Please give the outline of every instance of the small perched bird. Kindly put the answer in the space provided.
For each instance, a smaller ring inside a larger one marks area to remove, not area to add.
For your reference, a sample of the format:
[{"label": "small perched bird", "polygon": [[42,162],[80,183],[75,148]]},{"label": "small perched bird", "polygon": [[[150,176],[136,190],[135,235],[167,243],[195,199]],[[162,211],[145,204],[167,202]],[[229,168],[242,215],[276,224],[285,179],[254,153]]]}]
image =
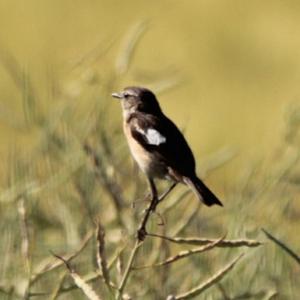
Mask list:
[{"label": "small perched bird", "polygon": [[142,171],[145,173],[148,179],[153,199],[158,197],[157,189],[154,182],[154,178],[167,179],[176,183],[180,182],[188,185],[202,202],[209,206],[216,204],[222,206],[220,201],[201,180],[197,177],[195,169],[195,160],[192,152],[188,144],[183,135],[177,127],[162,111],[155,95],[148,89],[141,87],[127,87],[121,92],[112,94],[113,97],[121,100],[123,115],[123,126],[125,135],[132,155]]}]

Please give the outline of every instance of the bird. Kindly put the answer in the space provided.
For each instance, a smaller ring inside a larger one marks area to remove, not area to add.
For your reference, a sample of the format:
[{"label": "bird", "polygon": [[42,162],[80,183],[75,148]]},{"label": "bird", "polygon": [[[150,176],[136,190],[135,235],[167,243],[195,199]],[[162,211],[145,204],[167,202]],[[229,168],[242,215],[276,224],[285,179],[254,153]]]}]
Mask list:
[{"label": "bird", "polygon": [[141,170],[147,177],[151,193],[152,199],[158,199],[158,194],[154,179],[166,179],[176,184],[182,183],[190,187],[198,199],[203,203],[208,206],[216,205],[223,206],[222,202],[215,195],[196,174],[196,162],[192,151],[182,133],[174,123],[164,114],[154,93],[145,87],[132,86],[126,87],[123,91],[111,94],[113,97],[121,101],[123,120],[123,130],[125,135],[132,155]]}]

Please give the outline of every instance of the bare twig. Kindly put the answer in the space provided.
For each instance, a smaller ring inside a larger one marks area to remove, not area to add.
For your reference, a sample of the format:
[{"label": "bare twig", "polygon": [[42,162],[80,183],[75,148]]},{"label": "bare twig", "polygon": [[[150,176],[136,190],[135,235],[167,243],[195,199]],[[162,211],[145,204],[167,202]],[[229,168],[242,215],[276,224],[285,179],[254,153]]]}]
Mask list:
[{"label": "bare twig", "polygon": [[173,183],[160,197],[152,199],[152,200],[149,206],[146,211],[146,213],[141,221],[139,228],[138,233],[137,239],[133,248],[131,252],[130,257],[128,262],[120,284],[118,289],[117,298],[119,300],[122,298],[123,292],[124,290],[132,268],[138,249],[142,243],[145,237],[146,232],[145,228],[149,217],[152,212],[155,211],[156,206],[173,190],[177,183]]},{"label": "bare twig", "polygon": [[70,265],[67,260],[66,260],[60,256],[54,254],[54,256],[63,262],[69,271],[69,273],[73,279],[75,284],[80,288],[87,297],[88,299],[93,300],[101,300],[99,296],[96,293],[80,276]]},{"label": "bare twig", "polygon": [[122,299],[122,296],[132,268],[133,263],[139,248],[141,246],[142,242],[137,239],[134,246],[132,250],[124,273],[120,284],[118,288],[117,298],[115,299],[119,300]]},{"label": "bare twig", "polygon": [[[151,237],[154,237],[164,239],[174,243],[180,244],[197,245],[204,245],[212,243],[218,240],[212,239],[194,238],[172,237],[160,235],[158,234],[148,233],[147,235]],[[256,247],[262,245],[262,243],[258,241],[254,240],[242,239],[238,239],[240,240],[222,240],[215,246],[220,247],[227,247],[229,248],[246,246],[244,247]]]},{"label": "bare twig", "polygon": [[[86,283],[92,283],[94,282],[100,278],[102,278],[102,274],[96,273],[94,272],[92,272],[84,276],[81,276]],[[62,286],[59,290],[59,294],[61,294],[73,291],[74,290],[78,289],[78,286],[75,284],[71,284],[73,285],[66,286]]]},{"label": "bare twig", "polygon": [[167,300],[175,300],[190,299],[201,294],[201,293],[221,280],[236,264],[243,256],[245,254],[241,254],[236,258],[229,264],[224,268],[219,271],[205,282],[194,288],[184,293],[175,296],[169,295],[171,296],[168,296]]},{"label": "bare twig", "polygon": [[25,203],[24,197],[20,197],[17,202],[17,209],[18,209],[21,237],[22,238],[21,243],[21,253],[23,257],[24,263],[27,279],[27,284],[26,288],[24,292],[24,299],[28,299],[28,294],[30,293],[31,283],[30,276],[31,278],[31,262],[29,250],[29,234],[27,218]]},{"label": "bare twig", "polygon": [[24,259],[27,274],[29,275],[30,273],[30,263],[29,242],[29,235],[27,217],[26,213],[25,202],[23,197],[20,197],[18,201],[17,202],[17,206],[19,215],[20,223],[20,228],[22,240],[21,243],[21,252]]},{"label": "bare twig", "polygon": [[195,254],[201,253],[207,251],[208,251],[216,247],[224,238],[223,236],[222,238],[221,238],[210,243],[204,246],[197,248],[186,250],[179,252],[177,255],[173,256],[172,256],[161,262],[153,264],[154,265],[138,266],[133,268],[134,270],[138,270],[147,268],[164,266],[169,264],[174,263],[174,262],[192,255]]},{"label": "bare twig", "polygon": [[105,247],[105,233],[104,229],[100,223],[99,221],[97,229],[97,249],[98,247],[97,255],[97,259],[98,267],[102,274],[104,281],[110,292],[112,292],[112,285],[115,286],[115,285],[111,283],[110,277],[107,260],[106,258]]},{"label": "bare twig", "polygon": [[177,183],[173,182],[175,183],[172,183],[169,187],[169,189],[168,187],[164,193],[159,196],[158,203],[162,202],[175,187],[176,187]]},{"label": "bare twig", "polygon": [[[32,275],[30,280],[32,284],[36,282],[40,277],[44,275],[48,272],[52,271],[59,267],[63,265],[63,261],[61,260],[57,261],[53,261],[53,257],[49,257],[46,262],[39,266]],[[85,236],[82,241],[78,248],[74,253],[67,255],[66,254],[64,260],[69,261],[73,259],[81,253],[85,248],[93,236],[93,231],[89,231]]]},{"label": "bare twig", "polygon": [[274,237],[274,236],[264,229],[262,229],[262,230],[270,240],[271,240],[287,253],[299,264],[300,264],[300,256],[298,255],[286,245],[281,241]]},{"label": "bare twig", "polygon": [[[125,246],[123,246],[118,249],[117,249],[112,257],[109,261],[108,264],[108,270],[110,270],[115,264],[118,258],[125,248]],[[97,272],[97,273],[94,272],[85,276],[84,277],[85,282],[88,283],[96,281],[98,278],[102,278],[103,277],[102,273]],[[70,292],[71,291],[78,288],[76,285],[72,285],[67,287],[62,287],[59,292],[62,293]]]}]

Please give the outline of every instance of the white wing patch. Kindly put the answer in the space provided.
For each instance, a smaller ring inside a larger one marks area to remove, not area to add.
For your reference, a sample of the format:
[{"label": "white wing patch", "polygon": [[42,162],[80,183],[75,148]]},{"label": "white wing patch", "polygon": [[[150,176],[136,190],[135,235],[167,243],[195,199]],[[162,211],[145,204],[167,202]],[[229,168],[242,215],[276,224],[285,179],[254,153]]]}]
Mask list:
[{"label": "white wing patch", "polygon": [[151,128],[148,128],[146,132],[146,136],[149,144],[154,145],[159,145],[166,142],[166,138],[162,135],[156,130]]},{"label": "white wing patch", "polygon": [[145,131],[140,128],[137,129],[137,130],[146,137],[148,144],[153,145],[157,145],[157,146],[161,144],[166,142],[166,137],[165,137],[158,131],[152,128],[149,128]]}]

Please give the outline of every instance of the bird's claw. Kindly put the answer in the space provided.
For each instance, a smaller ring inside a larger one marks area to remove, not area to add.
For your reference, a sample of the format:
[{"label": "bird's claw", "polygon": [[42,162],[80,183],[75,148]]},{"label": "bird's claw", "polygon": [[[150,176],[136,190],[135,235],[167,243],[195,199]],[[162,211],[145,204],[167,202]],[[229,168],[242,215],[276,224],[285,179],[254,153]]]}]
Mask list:
[{"label": "bird's claw", "polygon": [[142,228],[138,229],[137,233],[137,237],[139,241],[144,241],[147,234],[146,229],[144,227],[140,227]]}]

